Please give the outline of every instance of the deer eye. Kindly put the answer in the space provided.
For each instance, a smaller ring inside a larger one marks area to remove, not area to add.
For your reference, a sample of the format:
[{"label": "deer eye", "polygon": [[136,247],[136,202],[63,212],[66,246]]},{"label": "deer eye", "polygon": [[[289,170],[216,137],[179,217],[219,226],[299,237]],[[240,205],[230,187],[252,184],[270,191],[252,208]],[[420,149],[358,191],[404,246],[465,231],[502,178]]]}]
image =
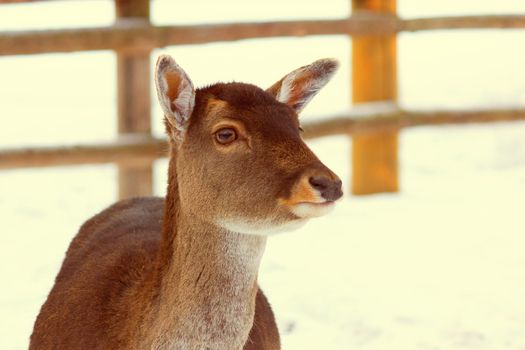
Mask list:
[{"label": "deer eye", "polygon": [[215,137],[218,143],[223,144],[223,145],[228,144],[236,140],[237,138],[237,134],[234,128],[222,128],[215,133]]}]

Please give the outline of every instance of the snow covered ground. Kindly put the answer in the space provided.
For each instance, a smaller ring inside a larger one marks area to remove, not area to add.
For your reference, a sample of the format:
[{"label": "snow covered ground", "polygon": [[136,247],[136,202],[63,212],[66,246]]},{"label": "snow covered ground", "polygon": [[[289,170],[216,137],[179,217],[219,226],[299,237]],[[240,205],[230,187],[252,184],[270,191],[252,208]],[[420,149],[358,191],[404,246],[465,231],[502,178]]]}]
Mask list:
[{"label": "snow covered ground", "polygon": [[[403,132],[400,139],[401,192],[394,194],[359,197],[347,196],[329,216],[315,220],[296,232],[270,237],[259,279],[274,308],[283,335],[283,349],[445,350],[525,350],[525,123],[411,129]],[[0,350],[25,349],[35,317],[52,284],[68,244],[82,222],[116,200],[115,168],[110,165],[18,170],[0,172]],[[115,133],[114,56],[106,51],[96,53],[0,58],[0,147],[80,142],[113,138]],[[525,50],[516,44],[525,41],[524,31],[465,31],[400,35],[399,43],[400,103],[407,107],[447,107],[522,106],[525,102]],[[244,80],[266,86],[291,69],[325,55],[339,58],[343,64],[336,78],[305,111],[305,119],[343,109],[349,104],[349,40],[340,37],[266,40],[169,49],[199,86],[217,80]],[[348,182],[351,172],[349,138],[333,137],[309,142],[321,159]],[[406,16],[448,14],[492,12],[491,1],[463,2],[451,1],[432,1],[433,12],[413,0],[400,1],[400,9]],[[0,7],[0,28],[22,23],[38,23]],[[517,0],[498,1],[498,12],[525,12],[524,2]],[[166,161],[159,161],[156,167],[156,194],[164,194]],[[154,107],[154,127],[157,134],[162,132],[159,109]],[[103,11],[108,11],[107,2],[91,1]],[[323,12],[325,16],[345,15],[336,9]],[[97,16],[102,25],[112,18]],[[209,56],[213,55],[215,66],[209,67]]]}]

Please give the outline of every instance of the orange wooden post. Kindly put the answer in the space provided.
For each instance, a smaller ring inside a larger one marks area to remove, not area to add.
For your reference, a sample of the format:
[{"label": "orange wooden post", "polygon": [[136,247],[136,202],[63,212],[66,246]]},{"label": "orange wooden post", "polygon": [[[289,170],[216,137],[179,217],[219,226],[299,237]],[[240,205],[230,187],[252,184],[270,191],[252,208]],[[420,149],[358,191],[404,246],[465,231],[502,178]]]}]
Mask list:
[{"label": "orange wooden post", "polygon": [[[118,126],[119,134],[132,133],[138,133],[151,134],[150,72],[150,50],[134,51],[133,52],[117,51]],[[153,169],[151,160],[138,163],[118,164],[119,198],[151,195],[153,187]],[[149,0],[115,0],[117,19],[133,18],[143,20],[149,23]]]},{"label": "orange wooden post", "polygon": [[[352,38],[352,87],[354,103],[397,99],[397,71],[396,34],[392,35],[372,36],[357,36]],[[398,190],[398,131],[382,131],[363,135],[357,135],[353,136],[352,153],[352,193],[358,195],[369,194],[381,192],[394,192]],[[396,15],[396,0],[352,0],[353,11],[365,10],[390,13]]]}]

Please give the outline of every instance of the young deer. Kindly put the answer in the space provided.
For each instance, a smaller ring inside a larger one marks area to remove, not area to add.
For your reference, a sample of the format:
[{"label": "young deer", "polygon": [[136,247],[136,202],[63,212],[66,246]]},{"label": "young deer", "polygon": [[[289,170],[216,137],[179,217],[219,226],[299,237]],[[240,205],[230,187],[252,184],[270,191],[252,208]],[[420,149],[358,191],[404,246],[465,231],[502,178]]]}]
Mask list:
[{"label": "young deer", "polygon": [[196,90],[185,72],[168,56],[161,56],[157,62],[155,78],[159,100],[165,114],[165,123],[170,142],[169,178],[166,198],[139,198],[121,201],[88,220],[71,243],[55,283],[37,318],[31,338],[30,349],[252,349],[280,349],[279,335],[270,305],[257,284],[257,273],[268,233],[291,229],[328,212],[342,195],[340,179],[322,163],[302,141],[297,114],[330,79],[337,67],[336,61],[324,59],[293,71],[265,91],[253,85],[238,83],[220,83]]}]

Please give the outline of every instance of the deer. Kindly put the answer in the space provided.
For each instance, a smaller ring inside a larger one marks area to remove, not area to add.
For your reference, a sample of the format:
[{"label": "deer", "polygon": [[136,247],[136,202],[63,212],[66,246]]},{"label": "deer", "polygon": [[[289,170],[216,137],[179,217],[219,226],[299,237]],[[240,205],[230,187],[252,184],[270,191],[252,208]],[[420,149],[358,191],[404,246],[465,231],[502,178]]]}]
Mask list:
[{"label": "deer", "polygon": [[168,182],[165,198],[146,197],[121,200],[85,222],[71,242],[53,286],[36,319],[28,349],[143,349],[280,350],[280,338],[273,311],[257,282],[259,267],[268,236],[300,227],[310,219],[328,214],[343,195],[341,181],[309,148],[304,141],[298,115],[308,103],[331,78],[339,65],[335,59],[321,59],[292,71],[266,90],[250,84],[237,82],[219,83],[196,89],[186,73],[171,56],[163,55],[158,58],[154,75],[158,99],[163,111],[169,151]]}]

